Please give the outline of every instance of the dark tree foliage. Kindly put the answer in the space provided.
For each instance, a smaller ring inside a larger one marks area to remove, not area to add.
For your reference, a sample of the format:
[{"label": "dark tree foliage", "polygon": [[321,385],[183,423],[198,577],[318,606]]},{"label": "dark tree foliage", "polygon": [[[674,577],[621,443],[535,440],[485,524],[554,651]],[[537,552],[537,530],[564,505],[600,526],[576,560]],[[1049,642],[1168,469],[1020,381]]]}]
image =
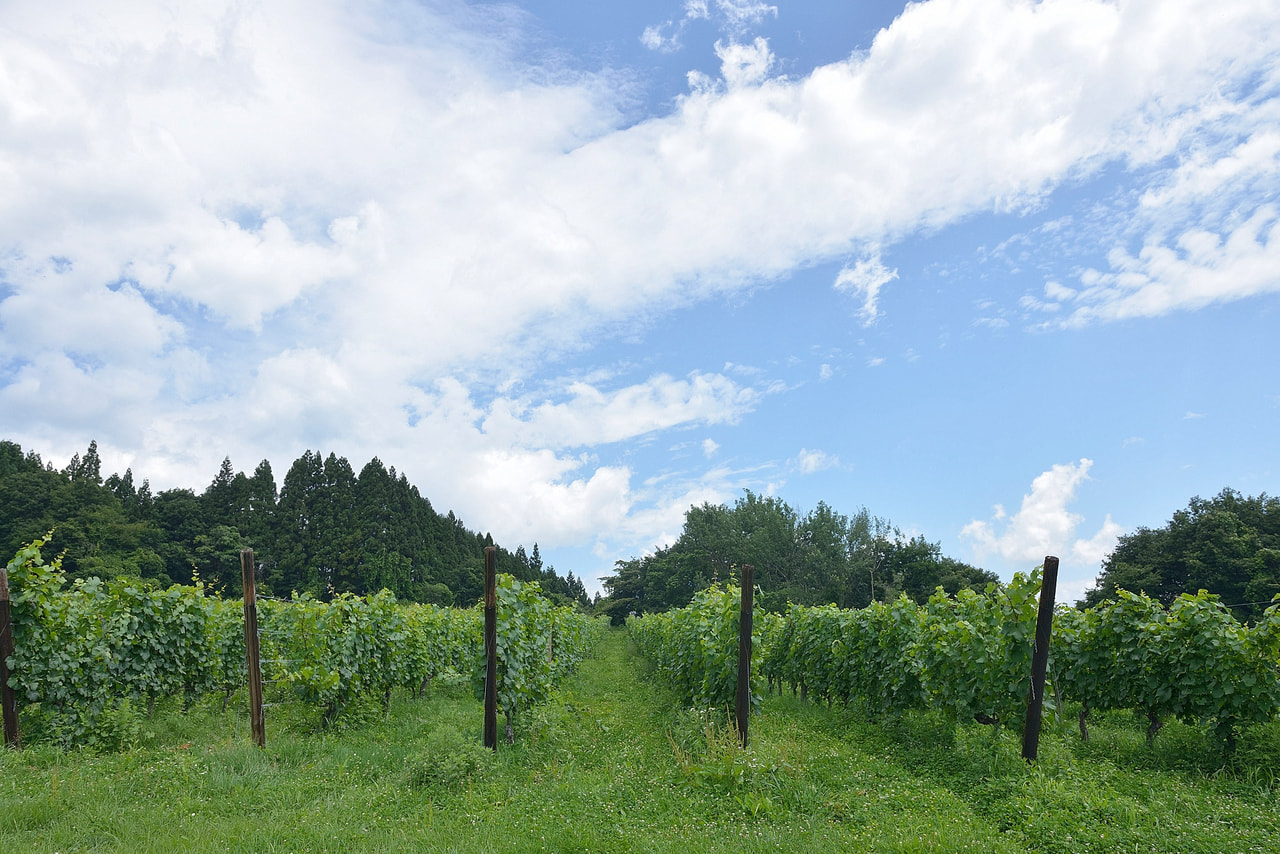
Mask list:
[{"label": "dark tree foliage", "polygon": [[843,607],[865,607],[874,599],[883,601],[895,598],[901,592],[922,603],[940,586],[951,594],[964,587],[981,589],[998,579],[994,574],[940,555],[940,547],[919,537],[909,538],[864,508],[852,517],[842,515],[823,502],[803,517],[779,498],[747,492],[731,506],[704,504],[687,510],[683,532],[673,545],[645,556],[617,562],[614,575],[603,580],[607,596],[597,607],[618,623],[629,613],[659,611],[686,606],[696,592],[719,580],[732,580],[744,563],[753,565],[763,607],[781,611],[790,602],[805,605],[833,603]]},{"label": "dark tree foliage", "polygon": [[233,526],[238,520],[238,508],[243,503],[245,488],[247,481],[242,474],[238,483],[230,458],[226,457],[222,462],[218,474],[204,492],[202,498],[206,516],[211,524]]},{"label": "dark tree foliage", "polygon": [[195,555],[197,537],[207,532],[210,526],[201,499],[191,489],[171,489],[162,491],[156,495],[152,503],[152,525],[159,529],[162,538],[158,550],[164,561],[167,583],[190,584],[199,570]]},{"label": "dark tree foliage", "polygon": [[63,566],[69,577],[163,574],[163,562],[156,551],[160,539],[154,530],[128,511],[113,490],[102,481],[97,446],[92,442],[83,456],[76,454],[68,466],[60,471],[44,464],[37,453],[24,454],[19,444],[0,440],[0,550],[13,555],[21,545],[55,530],[49,549],[64,554]]},{"label": "dark tree foliage", "polygon": [[1142,528],[1120,538],[1118,545],[1104,561],[1095,587],[1087,592],[1082,604],[1088,608],[1115,597],[1118,589],[1144,593],[1168,606],[1182,592],[1194,594],[1202,589],[1221,597],[1239,620],[1257,620],[1280,589],[1280,500],[1265,494],[1248,498],[1228,487],[1212,499],[1192,498],[1186,509],[1178,510],[1164,527],[1158,529]]},{"label": "dark tree foliage", "polygon": [[[201,494],[189,489],[169,489],[153,495],[147,479],[138,486],[132,469],[103,478],[96,441],[59,472],[13,442],[0,441],[0,548],[12,555],[21,545],[55,530],[51,548],[63,553],[68,576],[138,577],[162,585],[200,580],[233,597],[240,589],[240,550],[253,547],[262,595],[288,596],[294,590],[324,598],[343,592],[365,594],[388,588],[401,600],[468,605],[482,597],[483,548],[494,543],[491,536],[470,531],[451,511],[442,517],[403,475],[374,458],[356,474],[346,458],[307,451],[291,465],[279,490],[269,461],[261,461],[250,476],[236,470],[228,457]],[[537,580],[554,599],[589,606],[582,580],[544,566],[536,543],[531,554],[497,548],[498,569],[522,580]]]}]

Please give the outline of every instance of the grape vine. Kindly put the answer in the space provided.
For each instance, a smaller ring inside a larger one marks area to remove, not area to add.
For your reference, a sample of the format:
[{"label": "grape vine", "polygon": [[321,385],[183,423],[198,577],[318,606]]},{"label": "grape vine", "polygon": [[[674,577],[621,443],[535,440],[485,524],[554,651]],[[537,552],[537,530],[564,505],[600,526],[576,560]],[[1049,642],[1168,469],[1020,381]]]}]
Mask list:
[{"label": "grape vine", "polygon": [[[864,704],[872,713],[897,715],[911,709],[936,708],[956,718],[998,726],[1021,726],[1028,696],[1039,587],[1038,571],[976,593],[965,589],[951,597],[939,589],[923,607],[904,597],[858,610],[790,605],[784,615],[758,615],[752,675],[816,701]],[[1280,709],[1280,598],[1253,627],[1239,623],[1215,597],[1203,592],[1181,596],[1167,609],[1148,597],[1121,592],[1118,597],[1086,612],[1064,607],[1056,612],[1050,662],[1050,697],[1080,704],[1080,730],[1086,738],[1089,712],[1131,708],[1147,715],[1151,740],[1170,717],[1210,727],[1230,747],[1241,725],[1271,720]],[[628,626],[641,652],[652,659],[687,703],[701,707],[722,707],[731,701],[736,677],[737,589],[714,587],[699,594],[688,608],[628,619]]]},{"label": "grape vine", "polygon": [[[10,683],[29,709],[48,713],[66,744],[94,744],[102,740],[101,722],[123,703],[144,702],[151,710],[159,698],[180,696],[185,706],[216,690],[227,700],[246,682],[243,604],[215,596],[202,584],[154,589],[134,580],[81,579],[68,586],[58,558],[46,563],[41,554],[47,536],[21,549],[7,567],[11,585],[15,651],[10,660]],[[468,675],[483,664],[481,611],[399,603],[385,591],[365,598],[342,593],[326,603],[302,594],[288,601],[258,600],[263,679],[290,687],[300,699],[319,708],[326,725],[364,696],[389,704],[393,688],[403,687],[417,697],[434,677],[446,672]],[[549,695],[558,681],[574,670],[598,638],[603,625],[571,607],[553,607],[535,583],[523,584],[507,575],[499,576],[499,701],[509,720]]]}]

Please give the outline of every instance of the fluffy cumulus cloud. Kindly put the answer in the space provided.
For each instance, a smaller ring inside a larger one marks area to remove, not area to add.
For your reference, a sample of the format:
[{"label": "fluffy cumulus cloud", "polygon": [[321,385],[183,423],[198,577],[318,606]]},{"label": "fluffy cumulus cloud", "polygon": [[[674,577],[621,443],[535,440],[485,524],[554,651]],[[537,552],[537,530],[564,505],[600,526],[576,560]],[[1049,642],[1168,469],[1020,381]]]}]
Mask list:
[{"label": "fluffy cumulus cloud", "polygon": [[745,44],[733,42],[726,44],[717,41],[715,48],[716,55],[721,61],[721,75],[728,87],[735,88],[759,83],[766,79],[774,63],[774,57],[768,46],[767,40],[758,37],[750,44]]},{"label": "fluffy cumulus cloud", "polygon": [[1108,515],[1098,531],[1088,538],[1076,536],[1084,517],[1069,509],[1081,484],[1086,481],[1093,462],[1084,457],[1077,463],[1057,464],[1034,479],[1017,512],[1010,516],[1001,504],[996,506],[992,519],[972,521],[961,530],[961,537],[970,542],[979,558],[995,555],[1012,564],[1037,565],[1047,555],[1056,555],[1078,573],[1084,568],[1096,573],[1097,565],[1114,547],[1123,530]]},{"label": "fluffy cumulus cloud", "polygon": [[[757,2],[688,2],[684,17],[719,20],[722,79],[687,92],[667,114],[627,124],[614,73],[526,68],[516,50],[519,22],[494,6],[438,8],[376,0],[267,3],[60,0],[0,7],[0,434],[57,455],[84,447],[84,429],[96,432],[108,466],[126,460],[161,484],[200,483],[227,452],[247,464],[264,453],[281,462],[317,445],[360,459],[392,455],[434,497],[500,537],[582,540],[591,528],[665,530],[679,501],[720,492],[732,477],[693,471],[678,486],[636,485],[626,465],[598,463],[595,448],[693,424],[733,424],[764,391],[689,364],[684,378],[656,375],[613,387],[538,376],[551,390],[544,399],[497,393],[510,365],[538,366],[633,318],[777,278],[803,265],[855,255],[986,210],[1022,211],[1063,181],[1110,163],[1158,164],[1207,123],[1231,114],[1280,44],[1275,4],[1182,0],[1173,15],[1166,0],[914,3],[864,51],[796,78],[780,77],[767,43],[746,39],[745,26],[777,11]],[[1236,217],[1207,210],[1200,229],[1164,230],[1153,215],[1150,244],[1063,288],[1065,314],[1086,321],[1238,296],[1274,286],[1276,213],[1266,206]],[[1191,162],[1152,193],[1150,207],[1163,210],[1275,166],[1276,145],[1259,131],[1229,153]],[[868,321],[890,272],[873,256],[846,272]],[[1021,542],[977,527],[978,542]],[[673,45],[674,24],[654,45]]]}]

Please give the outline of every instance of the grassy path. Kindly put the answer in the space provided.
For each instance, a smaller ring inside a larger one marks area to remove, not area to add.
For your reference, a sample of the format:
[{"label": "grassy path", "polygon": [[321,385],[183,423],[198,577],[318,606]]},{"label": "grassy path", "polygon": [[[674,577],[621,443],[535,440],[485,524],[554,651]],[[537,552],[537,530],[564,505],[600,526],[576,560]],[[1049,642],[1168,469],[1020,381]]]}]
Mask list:
[{"label": "grassy path", "polygon": [[[702,715],[678,709],[668,693],[648,679],[636,679],[644,665],[628,654],[626,636],[614,633],[576,681],[557,714],[555,744],[577,764],[578,772],[552,785],[550,800],[565,815],[549,850],[686,851],[803,851],[870,850],[889,851],[1012,850],[994,829],[951,794],[940,790],[922,792],[911,775],[877,757],[869,756],[792,715],[791,703],[775,698],[753,721],[752,750],[743,754],[723,727],[709,727]],[[571,816],[597,816],[584,827]],[[530,741],[531,753],[541,748],[536,738]]]},{"label": "grassy path", "polygon": [[251,748],[243,715],[222,715],[213,701],[189,714],[159,714],[138,749],[97,756],[38,747],[0,757],[0,851],[438,851],[443,852],[622,851],[1064,851],[1280,852],[1280,805],[1270,782],[1176,767],[1191,730],[1175,731],[1165,754],[1144,753],[1140,732],[1102,727],[1087,755],[1066,735],[1045,742],[1039,767],[1026,768],[1011,737],[996,741],[979,728],[955,728],[922,716],[888,726],[872,725],[857,715],[772,696],[752,721],[752,750],[742,753],[723,729],[709,728],[701,716],[679,708],[630,653],[625,634],[613,631],[552,702],[530,713],[519,728],[519,741],[493,755],[479,746],[480,710],[467,685],[436,685],[424,699],[397,698],[387,719],[376,710],[339,733],[316,733],[313,712],[290,705],[272,708],[265,752]]}]

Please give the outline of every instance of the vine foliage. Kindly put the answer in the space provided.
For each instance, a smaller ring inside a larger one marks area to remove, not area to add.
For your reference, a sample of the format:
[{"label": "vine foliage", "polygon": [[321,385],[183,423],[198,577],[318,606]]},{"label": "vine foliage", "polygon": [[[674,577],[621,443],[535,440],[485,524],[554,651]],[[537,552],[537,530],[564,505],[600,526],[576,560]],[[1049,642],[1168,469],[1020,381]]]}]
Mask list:
[{"label": "vine foliage", "polygon": [[[861,704],[875,715],[899,715],[911,709],[937,709],[955,718],[997,726],[1022,726],[1029,689],[1040,579],[1038,570],[978,593],[964,588],[951,596],[940,589],[922,606],[905,597],[855,610],[790,604],[784,614],[757,615],[752,670],[771,686],[788,687],[809,700]],[[1238,622],[1216,596],[1203,592],[1179,595],[1167,609],[1148,596],[1120,591],[1116,598],[1084,611],[1061,607],[1055,613],[1046,708],[1055,715],[1060,702],[1078,703],[1081,734],[1088,738],[1087,717],[1098,710],[1133,710],[1147,716],[1149,741],[1170,717],[1211,728],[1229,749],[1242,725],[1272,720],[1280,709],[1280,596],[1253,626]],[[630,618],[627,624],[640,649],[674,685],[684,702],[700,707],[722,707],[732,702],[736,673],[737,589],[714,587],[697,595],[688,608]]]},{"label": "vine foliage", "polygon": [[[157,589],[136,580],[77,579],[69,585],[59,559],[45,561],[40,550],[50,541],[48,535],[23,547],[7,565],[11,586],[15,652],[9,661],[10,683],[29,711],[48,715],[53,729],[67,745],[112,745],[112,722],[142,703],[151,712],[160,698],[179,697],[185,707],[212,692],[221,692],[224,704],[246,681],[243,608],[238,600],[222,600],[201,583]],[[484,665],[480,608],[459,609],[423,604],[403,605],[387,590],[366,597],[341,593],[326,603],[304,593],[286,601],[261,599],[258,604],[263,679],[284,687],[319,710],[326,726],[363,697],[376,698],[387,706],[396,687],[419,696],[435,676],[448,672],[466,675]],[[573,607],[555,607],[541,595],[539,586],[502,575],[499,581],[499,700],[510,721],[527,708],[546,699],[558,681],[574,670],[598,638],[603,626]]]}]

